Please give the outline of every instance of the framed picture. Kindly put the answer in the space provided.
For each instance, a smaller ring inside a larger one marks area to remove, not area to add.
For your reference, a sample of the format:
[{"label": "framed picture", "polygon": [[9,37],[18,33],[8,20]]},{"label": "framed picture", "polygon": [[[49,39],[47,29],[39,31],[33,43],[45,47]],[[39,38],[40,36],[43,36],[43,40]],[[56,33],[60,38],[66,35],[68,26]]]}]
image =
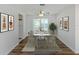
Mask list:
[{"label": "framed picture", "polygon": [[64,18],[63,16],[63,29],[67,31],[69,31],[69,16],[65,16]]},{"label": "framed picture", "polygon": [[63,29],[63,17],[60,17],[59,20],[59,25],[60,29]]},{"label": "framed picture", "polygon": [[9,16],[9,30],[14,30],[14,16]]},{"label": "framed picture", "polygon": [[0,32],[3,32],[8,31],[8,15],[6,14],[0,13]]}]

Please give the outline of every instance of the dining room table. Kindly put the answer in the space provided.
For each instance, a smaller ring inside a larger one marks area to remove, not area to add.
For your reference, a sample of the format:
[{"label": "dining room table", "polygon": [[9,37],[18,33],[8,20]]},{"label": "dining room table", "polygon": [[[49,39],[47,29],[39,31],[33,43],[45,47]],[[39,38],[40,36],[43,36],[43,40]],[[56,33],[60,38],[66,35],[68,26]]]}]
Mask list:
[{"label": "dining room table", "polygon": [[48,45],[49,37],[52,35],[48,33],[40,33],[36,34],[38,33],[32,35],[35,37],[35,44],[37,48],[42,47],[46,47],[42,45]]}]

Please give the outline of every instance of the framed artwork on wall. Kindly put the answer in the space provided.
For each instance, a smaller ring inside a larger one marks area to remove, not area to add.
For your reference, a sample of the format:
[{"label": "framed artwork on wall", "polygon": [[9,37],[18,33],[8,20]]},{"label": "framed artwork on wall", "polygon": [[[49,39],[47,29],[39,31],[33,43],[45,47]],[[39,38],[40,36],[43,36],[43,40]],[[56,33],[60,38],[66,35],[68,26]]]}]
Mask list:
[{"label": "framed artwork on wall", "polygon": [[59,25],[60,29],[63,29],[63,17],[60,17],[59,20]]},{"label": "framed artwork on wall", "polygon": [[64,18],[63,16],[63,28],[65,31],[69,31],[69,16],[65,16]]},{"label": "framed artwork on wall", "polygon": [[0,13],[0,32],[3,32],[8,31],[8,15],[3,13]]},{"label": "framed artwork on wall", "polygon": [[9,14],[9,31],[14,30],[14,16],[10,16]]}]

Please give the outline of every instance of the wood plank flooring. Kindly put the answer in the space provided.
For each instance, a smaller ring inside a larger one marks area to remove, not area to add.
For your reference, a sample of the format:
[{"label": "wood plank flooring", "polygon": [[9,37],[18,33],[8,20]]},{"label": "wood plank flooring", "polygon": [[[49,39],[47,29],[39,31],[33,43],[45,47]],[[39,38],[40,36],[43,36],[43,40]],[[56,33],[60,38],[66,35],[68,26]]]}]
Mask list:
[{"label": "wood plank flooring", "polygon": [[57,38],[56,41],[57,45],[61,48],[61,51],[59,51],[47,52],[48,51],[43,52],[44,54],[39,53],[42,51],[36,52],[38,51],[30,52],[22,52],[23,47],[24,47],[28,40],[26,37],[25,39],[20,42],[9,54],[10,55],[75,55],[75,53],[71,50],[64,44]]}]

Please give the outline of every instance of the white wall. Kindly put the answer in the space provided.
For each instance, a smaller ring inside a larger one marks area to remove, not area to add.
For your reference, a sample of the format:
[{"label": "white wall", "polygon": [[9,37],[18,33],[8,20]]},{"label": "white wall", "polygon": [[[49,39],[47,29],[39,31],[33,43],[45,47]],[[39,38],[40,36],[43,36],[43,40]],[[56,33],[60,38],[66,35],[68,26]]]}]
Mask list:
[{"label": "white wall", "polygon": [[[18,7],[15,5],[0,5],[0,12],[5,13],[11,15],[15,16],[14,17],[15,22],[14,31],[10,31],[2,33],[0,33],[0,54],[8,54],[19,42],[19,38],[18,40],[19,37],[18,32],[19,34],[18,29],[19,29],[18,26],[19,26],[18,22],[19,24],[18,19],[18,15],[19,13],[23,15],[23,31],[24,29],[23,34],[23,38],[24,38],[29,34],[27,33],[33,29],[32,20],[36,18],[48,18],[49,19],[49,23],[53,22],[58,23],[57,21],[57,17],[56,19],[57,15],[47,16],[43,17],[31,16],[27,16],[24,12],[23,14],[23,9],[25,10],[27,9],[22,8],[21,6],[21,9],[19,5]],[[76,27],[77,31],[76,29],[76,42],[75,41],[75,7],[76,6],[72,5],[64,9],[58,14],[58,18],[62,16],[62,17],[65,16],[69,16],[69,20],[70,24],[69,28],[69,32],[68,32],[58,29],[58,34],[60,39],[61,37],[61,41],[62,41],[69,47],[73,50],[75,49],[75,43],[76,43],[76,51],[77,50],[79,50],[79,45],[78,47],[79,42],[78,44],[79,39],[78,41],[79,36],[78,38],[78,33],[77,33],[79,29]],[[76,11],[77,9],[76,13],[78,12],[79,8],[77,5],[76,7]],[[77,13],[76,15],[77,15],[76,18],[77,20],[79,18],[78,15]],[[76,24],[78,27],[78,22],[76,20],[77,24]]]},{"label": "white wall", "polygon": [[[68,32],[60,29],[59,28],[58,26],[58,36],[63,43],[64,43],[70,48],[74,51],[75,51],[75,5],[71,5],[65,8],[59,13],[57,19],[57,23],[59,21],[58,18],[66,16],[69,16],[69,31]],[[59,27],[59,24],[58,25]]]},{"label": "white wall", "polygon": [[79,53],[79,4],[78,4],[76,5],[75,6],[75,38],[76,42],[75,40],[76,46],[75,44],[76,52],[77,53]]},{"label": "white wall", "polygon": [[[25,10],[27,10],[25,8],[21,6],[21,7],[18,5],[12,5],[6,4],[8,5],[0,5],[0,12],[5,13],[11,15],[15,16],[14,17],[15,24],[14,22],[15,26],[14,27],[14,31],[9,31],[2,33],[0,33],[0,54],[8,54],[19,42],[19,38],[18,40],[19,36],[18,33],[19,35],[19,24],[18,17],[19,19],[19,14],[23,15],[23,38],[24,38],[29,34],[27,33],[33,29],[32,20],[36,18],[40,18],[42,17],[32,16],[27,16],[24,11]],[[41,18],[48,18],[50,20],[49,23],[54,22],[56,22],[56,18],[54,14],[53,16],[49,16],[43,17]]]},{"label": "white wall", "polygon": [[[33,30],[33,19],[44,18],[48,18],[49,22],[49,24],[53,22],[56,23],[56,15],[51,15],[53,16],[46,16],[42,17],[34,16],[26,16],[26,19],[24,21],[24,36],[25,34],[24,38],[27,34],[28,37],[28,32],[32,30]],[[29,25],[28,26],[28,24],[29,24]]]},{"label": "white wall", "polygon": [[11,15],[15,16],[14,17],[14,30],[13,31],[9,31],[2,33],[0,33],[0,54],[8,54],[18,43],[19,42],[18,37],[18,14],[20,11],[18,10],[20,9],[13,5],[0,5],[0,12],[5,13]]}]

